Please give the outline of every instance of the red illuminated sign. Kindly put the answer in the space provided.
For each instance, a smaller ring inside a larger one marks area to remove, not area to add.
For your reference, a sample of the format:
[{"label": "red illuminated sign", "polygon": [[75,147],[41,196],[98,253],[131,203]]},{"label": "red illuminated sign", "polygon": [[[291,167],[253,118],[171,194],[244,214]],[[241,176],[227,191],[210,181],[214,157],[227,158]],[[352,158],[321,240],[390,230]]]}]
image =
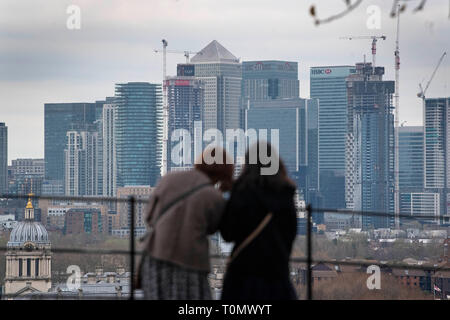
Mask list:
[{"label": "red illuminated sign", "polygon": [[188,80],[175,80],[175,85],[178,86],[188,86],[190,85],[190,81]]}]

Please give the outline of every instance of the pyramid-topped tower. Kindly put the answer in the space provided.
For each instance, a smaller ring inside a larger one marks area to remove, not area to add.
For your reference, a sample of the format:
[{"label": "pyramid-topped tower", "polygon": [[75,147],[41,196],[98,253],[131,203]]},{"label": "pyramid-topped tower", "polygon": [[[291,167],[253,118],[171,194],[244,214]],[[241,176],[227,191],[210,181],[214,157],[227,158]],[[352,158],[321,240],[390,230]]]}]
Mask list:
[{"label": "pyramid-topped tower", "polygon": [[224,63],[228,62],[233,63],[239,63],[239,59],[236,57],[216,40],[213,40],[204,48],[191,59],[191,63],[212,62],[217,62]]},{"label": "pyramid-topped tower", "polygon": [[224,135],[227,129],[236,129],[240,127],[241,113],[241,108],[242,66],[238,58],[225,48],[218,41],[213,40],[190,60],[195,68],[195,77],[201,80],[204,85],[205,94],[205,99],[203,111],[203,130],[214,129],[221,130]]}]

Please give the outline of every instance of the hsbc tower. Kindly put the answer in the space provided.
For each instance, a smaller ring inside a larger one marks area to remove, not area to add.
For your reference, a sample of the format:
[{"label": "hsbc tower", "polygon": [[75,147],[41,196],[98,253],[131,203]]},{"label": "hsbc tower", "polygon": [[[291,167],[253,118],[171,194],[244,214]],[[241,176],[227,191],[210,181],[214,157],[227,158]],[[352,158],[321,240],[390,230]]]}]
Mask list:
[{"label": "hsbc tower", "polygon": [[346,78],[351,74],[356,72],[355,66],[321,66],[310,68],[310,98],[315,98],[319,99],[319,166],[320,190],[323,197],[323,206],[327,208],[345,208],[345,158],[347,125],[348,119]]}]

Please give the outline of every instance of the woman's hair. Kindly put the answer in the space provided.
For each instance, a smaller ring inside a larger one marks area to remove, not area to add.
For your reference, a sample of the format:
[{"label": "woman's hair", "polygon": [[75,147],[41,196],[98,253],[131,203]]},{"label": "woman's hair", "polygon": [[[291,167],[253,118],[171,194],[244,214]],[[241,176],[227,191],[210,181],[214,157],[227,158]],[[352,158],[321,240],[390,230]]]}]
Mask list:
[{"label": "woman's hair", "polygon": [[227,191],[231,189],[234,169],[233,160],[229,158],[226,152],[223,148],[216,146],[212,147],[207,147],[203,152],[199,158],[198,158],[194,167],[198,170],[204,173],[215,183],[220,182],[220,189],[223,191]]},{"label": "woman's hair", "polygon": [[[236,185],[240,187],[245,186],[253,186],[259,188],[267,188],[276,190],[280,190],[286,187],[286,186],[295,187],[295,184],[288,176],[286,168],[283,162],[279,157],[275,148],[271,146],[271,144],[265,141],[259,141],[248,148],[245,158],[245,162],[240,177],[236,180]],[[278,161],[278,170],[273,174],[262,174],[262,168],[268,168],[274,165],[271,161]],[[261,154],[267,155],[267,159],[263,160]],[[270,158],[270,162],[266,161]]]}]

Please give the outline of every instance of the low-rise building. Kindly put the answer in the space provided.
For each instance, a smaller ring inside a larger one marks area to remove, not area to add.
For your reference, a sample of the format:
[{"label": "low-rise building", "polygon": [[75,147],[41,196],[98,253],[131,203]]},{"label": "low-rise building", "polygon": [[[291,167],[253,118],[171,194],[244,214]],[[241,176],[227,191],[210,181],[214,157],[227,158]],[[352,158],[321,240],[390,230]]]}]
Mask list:
[{"label": "low-rise building", "polygon": [[[153,189],[152,187],[148,186],[127,186],[123,187],[119,187],[117,190],[117,198],[127,198],[131,196],[134,196],[136,200],[145,200],[143,201],[136,201],[135,206],[135,227],[145,227],[145,216],[146,200],[148,200]],[[130,213],[129,202],[119,202],[117,207],[117,212],[119,216],[120,222],[120,228],[129,228],[131,220]]]},{"label": "low-rise building", "polygon": [[[103,299],[128,299],[130,292],[130,272],[126,272],[123,267],[118,266],[115,271],[105,272],[101,267],[97,267],[95,272],[88,272],[81,275],[80,283],[61,282],[53,284],[49,292],[30,292],[20,296],[21,299],[64,300],[87,300],[92,299],[96,300]],[[135,298],[141,299],[143,296],[141,291],[135,291]],[[67,274],[68,279],[72,274]]]},{"label": "low-rise building", "polygon": [[11,229],[15,226],[17,222],[14,214],[2,214],[4,215],[0,215],[0,229],[6,229],[10,230]]},{"label": "low-rise building", "polygon": [[65,234],[99,234],[103,232],[103,225],[101,213],[99,209],[91,208],[71,208],[66,212],[65,227]]},{"label": "low-rise building", "polygon": [[419,288],[425,291],[431,291],[431,272],[429,271],[413,269],[392,269],[392,275],[396,277],[403,285],[412,288]]},{"label": "low-rise building", "polygon": [[432,277],[432,283],[434,292],[434,296],[442,300],[450,300],[450,271],[437,271]]},{"label": "low-rise building", "polygon": [[[113,229],[111,235],[116,237],[123,238],[129,238],[130,234],[130,229],[128,228],[120,228],[118,229]],[[135,237],[137,239],[143,237],[146,233],[146,227],[136,227],[134,231]]]},{"label": "low-rise building", "polygon": [[47,227],[52,228],[60,229],[60,230],[64,229],[66,216],[66,212],[70,209],[69,208],[53,207],[49,208],[48,207],[47,216],[47,224],[46,222]]}]

